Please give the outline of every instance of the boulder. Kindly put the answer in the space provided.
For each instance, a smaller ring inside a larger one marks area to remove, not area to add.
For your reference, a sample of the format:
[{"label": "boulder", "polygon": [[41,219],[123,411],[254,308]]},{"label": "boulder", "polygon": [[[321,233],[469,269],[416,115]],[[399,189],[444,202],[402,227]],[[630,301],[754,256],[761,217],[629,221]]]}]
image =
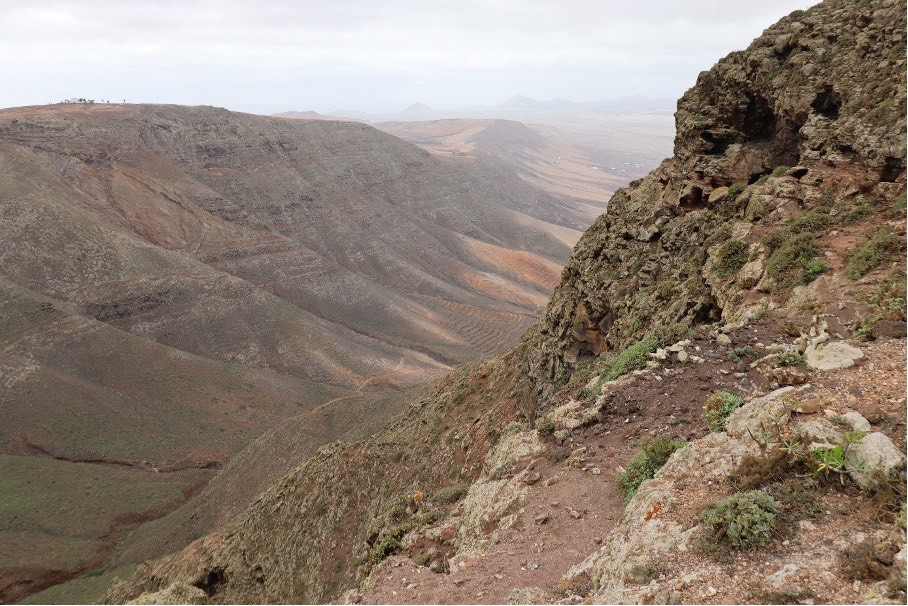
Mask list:
[{"label": "boulder", "polygon": [[843,341],[832,341],[820,344],[814,343],[807,347],[804,356],[807,363],[812,369],[823,371],[845,368],[855,365],[856,360],[863,358],[863,352],[859,349],[848,344]]},{"label": "boulder", "polygon": [[875,432],[866,436],[858,443],[851,445],[847,452],[845,464],[849,474],[862,489],[873,489],[883,484],[891,478],[894,473],[904,468],[905,464],[905,456],[886,435],[879,432]]}]

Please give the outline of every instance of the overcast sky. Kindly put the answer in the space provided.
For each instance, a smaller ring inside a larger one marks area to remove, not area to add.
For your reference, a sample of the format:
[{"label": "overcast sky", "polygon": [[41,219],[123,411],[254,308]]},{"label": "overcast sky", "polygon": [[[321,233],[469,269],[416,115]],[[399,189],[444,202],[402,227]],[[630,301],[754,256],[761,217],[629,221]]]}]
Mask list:
[{"label": "overcast sky", "polygon": [[389,0],[109,0],[0,0],[0,103],[2,107],[45,103],[75,96],[115,101],[207,104],[260,113],[313,109],[324,112],[340,108],[379,112],[400,110],[417,100],[440,109],[497,103],[517,94],[539,99],[560,98],[586,102],[630,95],[676,98],[694,83],[697,74],[730,51],[743,48],[761,31],[789,12],[815,4],[810,0]]}]

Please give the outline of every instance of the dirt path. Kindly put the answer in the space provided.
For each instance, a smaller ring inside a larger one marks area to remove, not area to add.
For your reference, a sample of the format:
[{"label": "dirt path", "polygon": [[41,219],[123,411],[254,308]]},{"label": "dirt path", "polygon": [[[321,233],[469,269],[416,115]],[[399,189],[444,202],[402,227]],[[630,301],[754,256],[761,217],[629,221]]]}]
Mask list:
[{"label": "dirt path", "polygon": [[[516,524],[499,535],[499,540],[477,551],[461,553],[448,559],[449,574],[438,574],[413,562],[425,547],[418,542],[382,563],[373,573],[370,586],[350,598],[354,602],[378,604],[459,603],[509,603],[509,598],[528,603],[553,603],[573,595],[590,595],[591,587],[570,587],[561,579],[569,569],[597,550],[599,545],[625,513],[615,485],[621,469],[639,450],[640,441],[659,434],[691,441],[707,433],[702,418],[703,401],[714,389],[729,389],[745,395],[764,390],[765,378],[753,368],[743,372],[727,356],[728,348],[699,338],[687,349],[705,362],[681,364],[671,360],[653,374],[613,393],[606,405],[602,422],[575,432],[562,446],[551,443],[545,456],[523,462],[510,472],[511,476],[527,469],[539,471],[539,478],[529,488]],[[904,340],[895,340],[865,345],[866,364],[837,373],[818,373],[811,378],[820,394],[838,414],[852,407],[864,412],[874,423],[896,434],[904,434],[904,421],[891,411],[904,407],[904,400],[892,399],[904,391]],[[732,334],[735,346],[791,340],[768,322]],[[857,383],[866,382],[866,372],[873,372],[886,389],[864,386],[857,392]],[[895,370],[891,378],[878,372]],[[533,592],[518,597],[513,591]]]},{"label": "dirt path", "polygon": [[362,380],[357,389],[345,395],[334,398],[312,409],[309,414],[314,413],[340,401],[361,397],[364,395],[365,388],[370,384],[375,381],[391,377],[399,372],[405,361],[402,356],[397,365],[393,370],[383,373],[371,375]]}]

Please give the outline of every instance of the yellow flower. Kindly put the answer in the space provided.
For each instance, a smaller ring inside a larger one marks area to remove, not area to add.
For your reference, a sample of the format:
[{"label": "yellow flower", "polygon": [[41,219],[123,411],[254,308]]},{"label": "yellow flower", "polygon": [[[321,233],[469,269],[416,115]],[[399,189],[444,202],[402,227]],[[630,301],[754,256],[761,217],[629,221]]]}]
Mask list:
[{"label": "yellow flower", "polygon": [[423,493],[420,491],[416,491],[413,496],[413,500],[415,503],[419,503],[423,498]]}]

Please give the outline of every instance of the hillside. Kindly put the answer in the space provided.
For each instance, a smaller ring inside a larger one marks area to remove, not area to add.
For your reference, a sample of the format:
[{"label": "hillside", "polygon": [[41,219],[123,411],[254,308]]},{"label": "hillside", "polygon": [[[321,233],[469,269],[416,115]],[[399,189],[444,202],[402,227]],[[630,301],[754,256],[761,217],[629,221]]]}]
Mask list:
[{"label": "hillside", "polygon": [[561,220],[564,227],[582,231],[603,212],[610,195],[626,181],[603,172],[588,155],[582,152],[558,129],[541,125],[531,126],[508,120],[449,119],[415,122],[384,122],[374,124],[377,128],[420,146],[436,155],[474,158],[495,167],[507,174],[514,175],[557,197],[561,207],[558,217],[538,216],[543,219]]},{"label": "hillside", "polygon": [[372,438],[331,444],[276,484],[230,523],[177,553],[147,564],[112,588],[106,599],[245,601],[453,602],[792,603],[905,601],[905,2],[893,0],[862,2],[828,1],[780,20],[743,51],[733,53],[705,72],[679,102],[674,157],[612,197],[608,211],[580,239],[544,316],[512,350],[451,372]]},{"label": "hillside", "polygon": [[[4,411],[0,424],[0,482],[13,482],[19,498],[0,522],[0,545],[19,550],[0,564],[0,600],[16,598],[84,571],[97,575],[113,564],[126,566],[176,549],[235,516],[261,491],[325,443],[344,437],[362,437],[404,406],[405,393],[461,363],[504,349],[539,315],[576,238],[560,224],[536,218],[559,199],[519,180],[457,159],[440,158],[365,125],[347,122],[290,120],[234,113],[212,107],[68,104],[0,110],[0,397]],[[50,473],[79,478],[89,494],[66,504],[41,499],[48,487],[21,484],[21,469],[54,459]],[[95,521],[93,512],[109,490],[104,469],[132,468],[127,483],[155,491],[163,472],[173,477],[166,498],[147,500],[140,491]],[[93,518],[87,528],[39,522],[65,514]],[[27,513],[40,502],[44,518]]]},{"label": "hillside", "polygon": [[780,20],[745,50],[733,53],[712,68],[679,100],[674,158],[613,196],[608,210],[579,241],[544,316],[511,351],[456,370],[410,404],[408,410],[369,440],[333,443],[284,478],[229,524],[173,555],[148,564],[110,590],[107,600],[189,598],[201,602],[328,601],[343,595],[348,602],[679,603],[905,602],[905,3],[894,0],[859,2],[828,1]]}]

